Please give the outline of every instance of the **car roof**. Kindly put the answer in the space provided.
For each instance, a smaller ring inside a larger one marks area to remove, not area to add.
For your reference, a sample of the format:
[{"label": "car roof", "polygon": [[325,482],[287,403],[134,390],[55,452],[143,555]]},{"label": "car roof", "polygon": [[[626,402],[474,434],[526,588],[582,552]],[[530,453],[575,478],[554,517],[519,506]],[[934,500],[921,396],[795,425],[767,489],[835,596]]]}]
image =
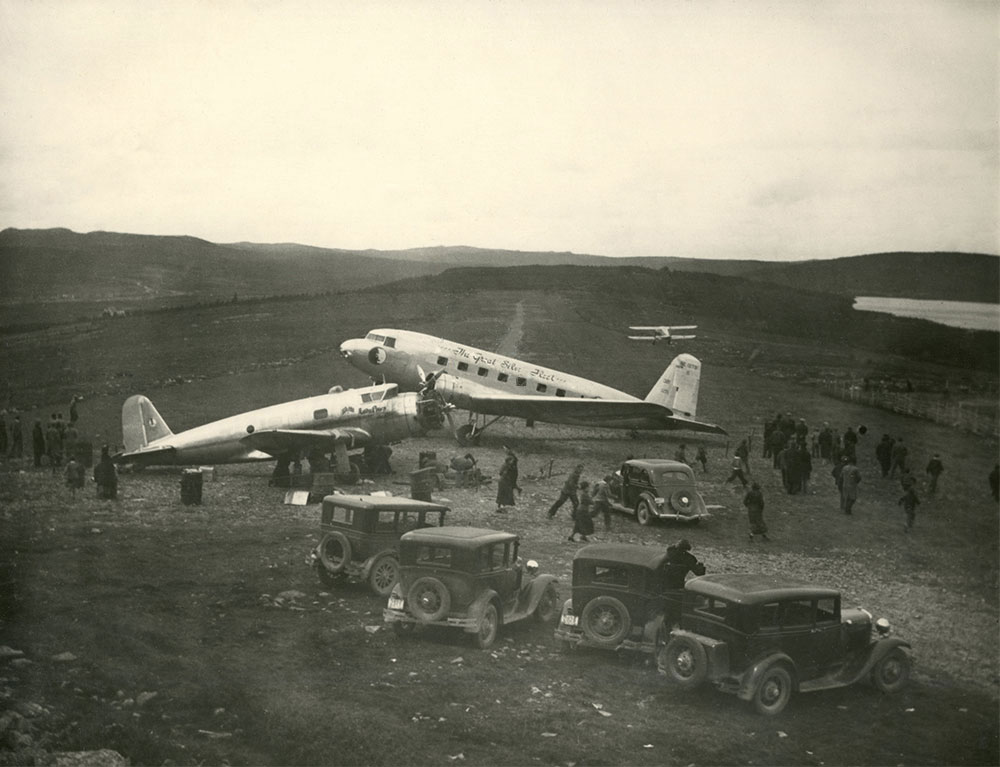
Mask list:
[{"label": "car roof", "polygon": [[724,574],[711,574],[690,579],[684,584],[687,590],[700,594],[717,597],[741,604],[760,604],[781,600],[801,598],[823,598],[838,597],[841,593],[835,589],[818,586],[784,576],[740,573],[728,573]]},{"label": "car roof", "polygon": [[669,459],[630,459],[624,462],[628,465],[642,468],[666,470],[667,469],[676,470],[680,470],[692,473],[691,467],[687,464],[680,461]]},{"label": "car roof", "polygon": [[446,543],[471,547],[489,543],[516,540],[518,536],[512,533],[490,529],[464,526],[444,526],[440,527],[423,528],[405,533],[401,538],[401,542],[441,544]]},{"label": "car roof", "polygon": [[422,501],[403,496],[348,495],[336,493],[324,497],[323,501],[324,505],[335,505],[355,509],[422,511],[439,510],[449,511],[449,507],[434,503]]},{"label": "car roof", "polygon": [[574,563],[578,561],[589,561],[609,563],[621,563],[641,566],[652,569],[659,568],[666,556],[666,548],[629,544],[597,543],[581,547],[574,556]]}]

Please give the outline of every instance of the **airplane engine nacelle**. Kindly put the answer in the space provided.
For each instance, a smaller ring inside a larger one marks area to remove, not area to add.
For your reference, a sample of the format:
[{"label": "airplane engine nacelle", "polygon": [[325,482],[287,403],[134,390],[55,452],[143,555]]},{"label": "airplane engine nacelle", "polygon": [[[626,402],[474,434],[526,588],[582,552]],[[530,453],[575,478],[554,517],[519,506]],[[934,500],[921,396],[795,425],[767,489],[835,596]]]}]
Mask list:
[{"label": "airplane engine nacelle", "polygon": [[447,374],[441,374],[436,378],[435,389],[436,393],[446,402],[456,407],[468,409],[470,395],[475,385],[455,376]]},{"label": "airplane engine nacelle", "polygon": [[384,443],[395,442],[414,436],[423,436],[430,430],[441,428],[444,422],[444,414],[439,402],[433,398],[429,400],[416,393],[403,393],[389,400],[383,400],[377,407],[385,407],[386,411],[367,421],[365,428],[371,433],[373,442]]}]

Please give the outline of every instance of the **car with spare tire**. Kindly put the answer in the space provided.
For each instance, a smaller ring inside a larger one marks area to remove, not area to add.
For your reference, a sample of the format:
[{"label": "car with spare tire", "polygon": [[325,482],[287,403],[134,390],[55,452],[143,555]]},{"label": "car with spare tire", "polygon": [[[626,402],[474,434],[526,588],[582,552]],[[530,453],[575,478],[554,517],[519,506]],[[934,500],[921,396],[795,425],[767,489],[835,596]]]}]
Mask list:
[{"label": "car with spare tire", "polygon": [[365,582],[377,596],[386,597],[397,582],[399,572],[398,545],[402,534],[415,529],[443,526],[449,506],[403,497],[372,495],[352,495],[336,493],[324,497],[321,508],[321,540],[307,558],[307,563],[314,568],[322,584],[330,588],[344,580]]},{"label": "car with spare tire", "polygon": [[650,525],[656,520],[668,520],[692,524],[696,524],[708,516],[707,506],[697,487],[694,471],[689,465],[680,461],[665,459],[629,459],[621,465],[616,483],[620,488],[620,504],[633,513],[640,525]]},{"label": "car with spare tire", "polygon": [[882,617],[876,622],[866,609],[842,607],[841,592],[781,576],[754,574],[711,574],[687,580],[679,625],[672,629],[657,657],[658,669],[680,688],[695,688],[707,682],[752,704],[758,713],[769,715],[781,713],[794,693],[830,689],[868,680],[881,692],[894,693],[906,686],[912,667],[912,650],[908,642],[892,635],[890,623]]},{"label": "car with spare tire", "polygon": [[571,597],[564,602],[554,635],[561,649],[568,650],[578,647],[620,650],[625,649],[653,653],[662,646],[665,623],[670,615],[679,614],[683,590],[665,588],[668,551],[665,547],[610,543],[595,543],[579,548],[573,559]]},{"label": "car with spare tire", "polygon": [[542,624],[551,625],[558,613],[558,595],[555,576],[538,573],[538,564],[533,559],[523,563],[519,554],[520,539],[516,534],[492,529],[460,526],[416,529],[403,535],[399,542],[400,577],[390,594],[383,613],[384,621],[399,635],[408,635],[416,629],[431,626],[454,627],[471,634],[480,649],[493,645],[501,626],[532,617]]}]

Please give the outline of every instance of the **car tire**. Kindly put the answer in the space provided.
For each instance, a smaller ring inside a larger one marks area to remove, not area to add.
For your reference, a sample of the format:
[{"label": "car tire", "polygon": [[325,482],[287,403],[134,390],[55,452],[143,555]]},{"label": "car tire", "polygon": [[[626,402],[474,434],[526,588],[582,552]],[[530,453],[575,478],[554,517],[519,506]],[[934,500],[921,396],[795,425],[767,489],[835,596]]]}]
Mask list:
[{"label": "car tire", "polygon": [[771,716],[779,714],[787,705],[791,697],[793,685],[791,673],[785,665],[780,663],[771,666],[762,675],[754,693],[753,704],[756,711],[761,714]]},{"label": "car tire", "polygon": [[871,680],[875,687],[884,693],[891,694],[899,691],[908,683],[911,667],[911,660],[908,654],[902,649],[897,647],[885,654],[873,667],[871,673]]},{"label": "car tire", "polygon": [[631,629],[631,619],[628,611],[622,602],[615,597],[607,596],[598,596],[587,603],[581,615],[580,623],[584,634],[591,642],[608,647],[614,647],[620,644],[628,635]]},{"label": "car tire", "polygon": [[370,568],[368,581],[370,589],[377,595],[381,597],[388,597],[398,580],[399,572],[399,566],[397,558],[391,554],[382,554],[377,557]]},{"label": "car tire", "polygon": [[329,574],[338,574],[343,572],[352,556],[351,543],[343,533],[336,531],[325,534],[318,547],[320,562]]},{"label": "car tire", "polygon": [[496,604],[492,601],[486,604],[481,617],[478,628],[474,636],[474,640],[477,646],[481,649],[487,649],[492,646],[497,636],[499,625],[499,613]]},{"label": "car tire", "polygon": [[406,601],[410,611],[415,617],[424,622],[433,622],[444,618],[450,610],[450,594],[444,584],[435,577],[426,576],[418,579],[414,582],[407,593]]},{"label": "car tire", "polygon": [[644,498],[639,500],[636,506],[636,518],[638,523],[643,526],[647,526],[651,524],[654,516],[650,501]]},{"label": "car tire", "polygon": [[676,513],[680,514],[684,514],[692,510],[694,503],[690,491],[684,490],[677,490],[670,496],[670,504]]},{"label": "car tire", "polygon": [[702,684],[707,677],[708,669],[708,661],[706,652],[701,643],[688,636],[676,636],[671,638],[657,656],[657,665],[660,672],[666,675],[674,685],[683,689],[693,689]]},{"label": "car tire", "polygon": [[559,615],[560,609],[557,592],[554,584],[549,584],[545,588],[534,611],[533,616],[537,622],[543,625],[552,625]]}]

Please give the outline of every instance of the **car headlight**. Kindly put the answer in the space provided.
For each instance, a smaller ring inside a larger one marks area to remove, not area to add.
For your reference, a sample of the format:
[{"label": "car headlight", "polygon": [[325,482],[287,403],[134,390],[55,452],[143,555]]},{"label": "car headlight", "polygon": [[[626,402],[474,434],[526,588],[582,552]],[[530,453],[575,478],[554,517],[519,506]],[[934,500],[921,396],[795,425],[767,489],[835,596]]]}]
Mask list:
[{"label": "car headlight", "polygon": [[661,497],[657,497],[653,499],[655,500],[654,501],[657,506],[663,506],[665,502],[665,498]]},{"label": "car headlight", "polygon": [[532,560],[528,560],[525,566],[527,572],[532,575],[536,573],[539,569],[539,565],[536,560],[530,559]]}]

